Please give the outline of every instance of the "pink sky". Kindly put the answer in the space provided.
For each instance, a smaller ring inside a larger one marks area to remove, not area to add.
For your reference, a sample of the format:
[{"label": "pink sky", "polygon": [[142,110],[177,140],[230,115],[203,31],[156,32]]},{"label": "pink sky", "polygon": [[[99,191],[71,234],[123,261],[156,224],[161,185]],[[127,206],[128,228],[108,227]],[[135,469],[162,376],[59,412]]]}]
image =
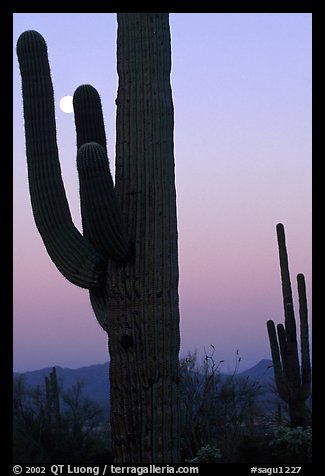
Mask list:
[{"label": "pink sky", "polygon": [[[200,355],[214,344],[216,360],[225,360],[224,369],[233,367],[237,348],[242,358],[242,369],[248,368],[263,358],[270,358],[265,322],[272,317],[277,323],[283,320],[281,288],[275,228],[278,221],[285,224],[293,289],[296,298],[295,276],[299,271],[305,274],[311,312],[311,14],[184,14],[170,15],[172,39],[172,84],[175,113],[175,150],[179,240],[181,335],[181,356],[197,348]],[[108,361],[106,337],[93,314],[86,291],[75,287],[62,277],[51,262],[34,225],[28,191],[19,67],[14,54],[14,370],[23,371],[58,365],[71,368]],[[81,83],[93,84],[102,96],[112,171],[114,167],[116,73],[116,14],[14,14],[14,45],[21,31],[36,28],[45,38],[48,45],[56,101],[72,92]],[[58,139],[63,178],[75,223],[80,229],[78,186],[73,115],[62,113],[57,106]],[[87,37],[83,34],[87,25]]]}]

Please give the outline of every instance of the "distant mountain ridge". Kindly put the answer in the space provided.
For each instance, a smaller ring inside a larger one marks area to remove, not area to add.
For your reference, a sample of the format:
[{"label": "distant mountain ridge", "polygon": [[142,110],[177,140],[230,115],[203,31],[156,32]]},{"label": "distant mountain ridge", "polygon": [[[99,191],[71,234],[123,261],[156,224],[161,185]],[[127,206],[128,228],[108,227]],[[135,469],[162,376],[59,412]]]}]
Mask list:
[{"label": "distant mountain ridge", "polygon": [[[63,368],[56,365],[56,370],[59,383],[62,385],[62,390],[65,391],[78,381],[82,381],[84,384],[83,392],[84,396],[104,407],[107,407],[110,387],[109,382],[109,362],[102,364],[97,364],[76,369]],[[274,382],[272,361],[268,359],[263,359],[250,369],[239,372],[236,375],[237,378],[247,379],[258,382],[265,390],[268,394],[270,385]],[[52,367],[21,373],[14,372],[14,377],[23,376],[25,383],[30,387],[43,386],[45,377],[52,371]],[[229,374],[221,374],[223,378],[229,377]]]},{"label": "distant mountain ridge", "polygon": [[273,365],[272,360],[268,359],[262,359],[259,363],[252,367],[247,370],[238,373],[238,376],[244,378],[248,377],[253,380],[258,380],[262,383],[265,383],[269,381],[274,379]]},{"label": "distant mountain ridge", "polygon": [[[78,381],[82,381],[84,384],[83,392],[85,397],[87,397],[102,406],[107,406],[109,391],[109,362],[102,364],[96,364],[76,369],[63,368],[59,366],[55,366],[58,380],[61,386],[63,391],[67,391],[74,384]],[[23,376],[25,383],[30,387],[43,386],[45,377],[49,375],[53,367],[49,367],[38,370],[21,373],[14,372],[14,377]]]}]

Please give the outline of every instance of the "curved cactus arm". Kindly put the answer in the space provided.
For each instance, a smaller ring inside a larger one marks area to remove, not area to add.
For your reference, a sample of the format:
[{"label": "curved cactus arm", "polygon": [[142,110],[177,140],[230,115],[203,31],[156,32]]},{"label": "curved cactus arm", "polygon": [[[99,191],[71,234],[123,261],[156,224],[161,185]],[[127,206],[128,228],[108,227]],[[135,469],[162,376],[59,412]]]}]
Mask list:
[{"label": "curved cactus arm", "polygon": [[62,180],[57,148],[53,90],[45,40],[37,31],[26,31],[19,38],[17,44],[17,54],[21,71],[24,106],[26,145],[30,194],[35,222],[50,257],[61,273],[71,282],[81,287],[90,289],[99,286],[104,279],[106,272],[106,261],[80,233],[73,224]]},{"label": "curved cactus arm", "polygon": [[301,388],[302,398],[306,399],[310,396],[311,374],[310,356],[309,345],[308,313],[305,279],[303,274],[297,274],[297,283],[299,299],[300,328],[301,346]]},{"label": "curved cactus arm", "polygon": [[128,259],[129,255],[127,242],[124,231],[122,226],[121,215],[115,195],[114,184],[110,173],[108,159],[105,151],[103,147],[96,143],[88,143],[83,145],[78,149],[77,159],[80,187],[81,210],[84,235],[95,247],[102,254],[117,261],[124,261]]},{"label": "curved cactus arm", "polygon": [[84,143],[94,142],[100,144],[105,150],[107,152],[105,131],[103,115],[100,97],[96,89],[90,85],[81,85],[76,90],[73,96],[73,104],[77,138],[77,148],[79,149]]},{"label": "curved cactus arm", "polygon": [[109,329],[108,324],[108,316],[107,303],[105,295],[105,288],[97,288],[95,289],[90,289],[89,292],[90,301],[98,322],[104,331],[108,333]]},{"label": "curved cactus arm", "polygon": [[275,381],[280,396],[284,401],[288,401],[288,389],[286,383],[285,385],[285,380],[283,368],[281,361],[280,355],[280,351],[275,327],[273,320],[267,320],[267,327],[270,345],[273,365]]}]

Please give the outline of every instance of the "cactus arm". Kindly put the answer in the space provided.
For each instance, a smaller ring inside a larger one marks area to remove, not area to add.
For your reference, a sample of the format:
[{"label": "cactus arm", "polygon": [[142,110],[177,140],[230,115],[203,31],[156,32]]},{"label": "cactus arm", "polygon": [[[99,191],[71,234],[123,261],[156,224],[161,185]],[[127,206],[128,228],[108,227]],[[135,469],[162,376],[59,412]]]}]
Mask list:
[{"label": "cactus arm", "polygon": [[280,351],[284,376],[287,377],[290,373],[288,354],[287,342],[286,337],[285,328],[282,324],[278,324],[277,327],[278,340],[279,344]]},{"label": "cactus arm", "polygon": [[287,387],[285,383],[284,372],[280,356],[280,351],[274,323],[273,320],[267,320],[267,327],[270,345],[273,364],[274,374],[275,380],[277,387],[279,393],[282,399],[286,401],[288,400],[288,392]]},{"label": "cactus arm", "polygon": [[81,211],[84,236],[94,245],[97,250],[105,256],[120,261],[124,261],[129,257],[126,235],[122,225],[121,214],[116,197],[113,181],[109,167],[109,163],[106,151],[106,138],[100,97],[96,89],[89,85],[82,85],[75,91],[73,100],[76,126],[78,154],[77,159],[80,187]]},{"label": "cactus arm", "polygon": [[283,298],[285,313],[286,315],[286,306],[288,302],[293,303],[291,284],[289,271],[287,250],[286,249],[286,244],[284,227],[282,223],[278,223],[276,227],[278,245],[280,266]]},{"label": "cactus arm", "polygon": [[280,358],[280,354],[278,342],[276,334],[275,325],[273,320],[268,320],[267,323],[267,328],[269,339],[270,345],[273,364],[274,371],[278,373],[282,373],[282,366]]},{"label": "cactus arm", "polygon": [[122,262],[128,258],[128,249],[127,242],[124,231],[122,226],[121,215],[116,199],[113,181],[110,173],[108,161],[106,153],[103,147],[95,143],[88,143],[81,146],[78,151],[77,158],[77,164],[79,176],[82,220],[83,225],[84,235],[95,247],[99,252],[105,256]]},{"label": "cactus arm", "polygon": [[102,109],[100,97],[96,89],[90,85],[82,85],[77,88],[73,96],[73,104],[77,138],[77,146],[78,150],[83,144],[90,142],[95,142],[101,145],[107,153],[106,140],[106,136]]},{"label": "cactus arm", "polygon": [[105,332],[109,333],[108,321],[108,317],[107,302],[105,296],[105,289],[101,288],[97,288],[95,289],[90,289],[89,292],[90,301],[93,309],[96,316],[97,320]]},{"label": "cactus arm", "polygon": [[300,367],[299,362],[295,318],[294,313],[292,292],[289,269],[287,249],[286,248],[285,233],[283,224],[280,223],[276,226],[278,245],[280,266],[283,298],[283,303],[285,318],[285,331],[287,346],[287,357],[290,362],[290,372],[288,375],[292,386],[298,387],[300,383]]},{"label": "cactus arm", "polygon": [[310,356],[309,347],[309,340],[308,317],[308,311],[306,294],[306,290],[305,279],[303,274],[297,274],[297,283],[299,299],[300,330],[301,344],[301,393],[303,398],[306,399],[310,396],[311,374]]},{"label": "cactus arm", "polygon": [[92,288],[99,286],[102,282],[106,273],[106,261],[80,233],[73,224],[62,180],[57,148],[53,90],[48,60],[46,43],[41,35],[33,30],[22,33],[17,43],[17,53],[21,72],[24,103],[24,110],[27,158],[30,193],[35,222],[50,257],[61,273],[71,282],[81,287]]}]

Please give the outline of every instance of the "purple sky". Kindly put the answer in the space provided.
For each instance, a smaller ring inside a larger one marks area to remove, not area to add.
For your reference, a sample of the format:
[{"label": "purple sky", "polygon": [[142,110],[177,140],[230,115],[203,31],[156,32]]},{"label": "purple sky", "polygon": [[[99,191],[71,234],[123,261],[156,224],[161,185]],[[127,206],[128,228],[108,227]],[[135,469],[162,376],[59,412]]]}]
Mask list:
[{"label": "purple sky", "polygon": [[[263,358],[270,358],[266,327],[267,319],[283,322],[282,299],[275,227],[279,221],[285,225],[294,296],[297,303],[296,274],[302,271],[305,275],[311,312],[311,14],[176,13],[170,15],[172,42],[172,86],[175,111],[175,148],[179,243],[181,331],[181,356],[197,349],[200,356],[214,344],[216,360],[225,360],[223,371],[233,369],[237,348],[242,358],[240,370],[250,367]],[[108,361],[107,337],[97,322],[90,305],[87,291],[74,286],[61,276],[48,257],[33,220],[28,190],[20,75],[16,55],[14,50],[13,115],[14,119],[14,371],[27,371],[55,365],[73,368]],[[14,14],[14,45],[21,33],[29,28],[39,31],[47,41],[55,93],[58,142],[63,179],[76,226],[80,229],[78,180],[75,162],[76,153],[73,114],[64,114],[57,105],[64,95],[71,95],[80,84],[89,83],[97,88],[102,98],[112,173],[114,173],[116,73],[116,14]]]}]

